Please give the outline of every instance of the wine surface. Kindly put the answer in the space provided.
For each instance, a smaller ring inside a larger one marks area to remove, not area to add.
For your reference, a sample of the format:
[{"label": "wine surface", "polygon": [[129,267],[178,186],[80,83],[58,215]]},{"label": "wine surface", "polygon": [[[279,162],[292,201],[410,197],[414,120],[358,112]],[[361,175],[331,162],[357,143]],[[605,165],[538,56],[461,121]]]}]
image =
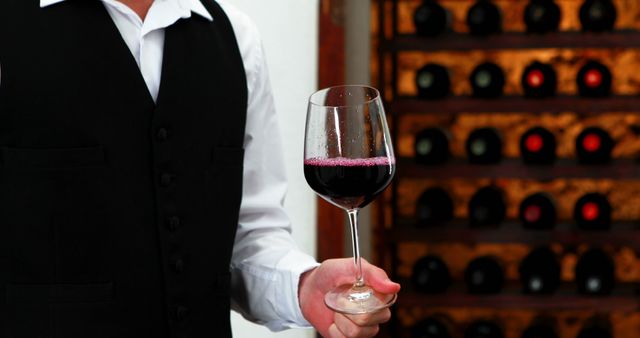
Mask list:
[{"label": "wine surface", "polygon": [[386,157],[378,157],[374,158],[355,159],[341,158],[312,158],[304,161],[304,173],[306,180],[312,189],[328,201],[347,210],[364,207],[372,201],[390,182],[395,171],[395,162]]}]

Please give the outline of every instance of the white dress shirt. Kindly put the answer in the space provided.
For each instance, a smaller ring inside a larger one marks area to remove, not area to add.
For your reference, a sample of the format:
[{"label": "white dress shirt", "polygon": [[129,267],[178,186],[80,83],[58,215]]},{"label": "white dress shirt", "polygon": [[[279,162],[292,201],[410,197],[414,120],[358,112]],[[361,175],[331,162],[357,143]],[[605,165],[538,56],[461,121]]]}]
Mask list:
[{"label": "white dress shirt", "polygon": [[[282,147],[269,78],[259,33],[256,27],[246,15],[224,1],[218,1],[229,18],[235,32],[246,73],[248,89],[248,105],[246,130],[244,142],[245,151],[243,193],[238,226],[231,265],[232,281],[232,308],[248,319],[264,325],[275,331],[289,328],[310,326],[301,313],[298,301],[298,286],[300,274],[319,265],[313,258],[299,250],[292,239],[290,221],[283,208],[283,202],[287,187],[284,171]],[[144,21],[130,8],[115,0],[102,0],[105,6],[136,61],[153,98],[157,98],[161,75],[165,29],[180,19],[189,19],[193,13],[209,20],[214,20],[199,0],[155,0]],[[64,0],[40,0],[41,7],[64,5]]]}]

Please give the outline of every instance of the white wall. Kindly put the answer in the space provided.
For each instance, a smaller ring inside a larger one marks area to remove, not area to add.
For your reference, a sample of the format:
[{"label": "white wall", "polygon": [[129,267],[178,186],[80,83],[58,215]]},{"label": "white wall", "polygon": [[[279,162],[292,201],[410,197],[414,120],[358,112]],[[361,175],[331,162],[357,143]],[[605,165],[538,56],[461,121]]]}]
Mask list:
[{"label": "white wall", "polygon": [[[292,219],[294,237],[301,248],[312,255],[316,254],[316,224],[315,195],[309,188],[304,178],[302,165],[304,130],[307,100],[309,95],[317,89],[318,22],[318,0],[228,0],[253,18],[261,32],[266,52],[285,147],[285,156],[287,173],[290,180],[289,192],[285,205]],[[235,338],[259,337],[264,338],[310,338],[316,336],[312,330],[291,330],[278,333],[272,333],[266,329],[248,322],[234,312],[232,318],[233,333]]]}]

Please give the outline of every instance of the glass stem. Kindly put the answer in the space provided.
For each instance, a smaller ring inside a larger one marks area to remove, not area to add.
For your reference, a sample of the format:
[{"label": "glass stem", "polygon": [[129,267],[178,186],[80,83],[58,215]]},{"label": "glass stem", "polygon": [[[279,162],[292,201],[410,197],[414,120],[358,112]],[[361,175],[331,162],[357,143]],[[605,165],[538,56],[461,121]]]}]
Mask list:
[{"label": "glass stem", "polygon": [[354,262],[356,274],[356,278],[355,287],[361,287],[365,285],[362,272],[362,266],[359,245],[358,229],[358,225],[357,221],[359,209],[353,209],[347,211],[349,219],[351,231]]}]

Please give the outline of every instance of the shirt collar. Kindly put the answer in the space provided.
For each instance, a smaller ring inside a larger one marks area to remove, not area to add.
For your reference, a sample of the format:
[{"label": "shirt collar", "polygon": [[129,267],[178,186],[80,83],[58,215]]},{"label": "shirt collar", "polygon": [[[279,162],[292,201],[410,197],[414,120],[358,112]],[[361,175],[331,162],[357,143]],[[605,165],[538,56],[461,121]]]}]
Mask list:
[{"label": "shirt collar", "polygon": [[[208,11],[201,2],[200,0],[172,0],[177,2],[180,6],[180,7],[189,9],[190,11],[199,15],[209,20],[209,21],[213,21],[212,17]],[[66,0],[40,0],[40,7],[42,8],[59,3]]]}]

